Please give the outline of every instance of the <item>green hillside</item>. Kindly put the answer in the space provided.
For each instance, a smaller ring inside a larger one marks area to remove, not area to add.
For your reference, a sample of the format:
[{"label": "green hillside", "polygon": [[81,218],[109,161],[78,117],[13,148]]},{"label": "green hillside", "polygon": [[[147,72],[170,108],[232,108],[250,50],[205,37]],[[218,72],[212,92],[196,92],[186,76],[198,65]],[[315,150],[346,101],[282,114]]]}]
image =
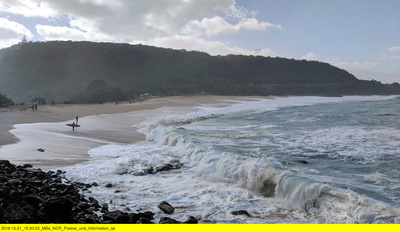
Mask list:
[{"label": "green hillside", "polygon": [[16,102],[27,101],[39,96],[47,100],[68,99],[77,102],[91,102],[110,101],[131,99],[144,93],[156,95],[195,94],[204,92],[208,94],[231,95],[327,95],[396,94],[400,94],[400,86],[396,84],[384,85],[375,81],[361,81],[346,71],[322,62],[255,56],[230,55],[226,56],[211,56],[202,52],[168,49],[139,45],[104,43],[56,41],[49,42],[21,43],[5,49],[0,50],[0,92]]}]

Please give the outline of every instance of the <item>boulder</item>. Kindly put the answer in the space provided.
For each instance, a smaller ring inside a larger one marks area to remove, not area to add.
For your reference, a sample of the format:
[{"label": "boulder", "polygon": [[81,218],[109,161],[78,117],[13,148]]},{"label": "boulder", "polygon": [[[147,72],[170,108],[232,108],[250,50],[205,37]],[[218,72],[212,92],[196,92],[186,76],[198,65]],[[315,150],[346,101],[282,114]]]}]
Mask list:
[{"label": "boulder", "polygon": [[101,223],[102,221],[102,219],[98,216],[95,214],[86,214],[84,220],[85,223],[96,224]]},{"label": "boulder", "polygon": [[5,222],[12,223],[24,223],[29,219],[29,215],[19,206],[16,204],[13,203],[7,206],[5,210],[3,218],[7,221]]},{"label": "boulder", "polygon": [[183,223],[188,224],[198,224],[198,220],[194,217],[193,216],[189,216],[188,219]]},{"label": "boulder", "polygon": [[18,186],[23,184],[23,181],[20,179],[9,179],[8,182],[9,184],[14,186]]},{"label": "boulder", "polygon": [[239,211],[234,211],[230,213],[233,215],[245,215],[249,217],[251,217],[251,216],[247,211],[243,210],[237,210]]},{"label": "boulder", "polygon": [[46,217],[50,219],[50,222],[70,222],[72,210],[74,204],[69,198],[65,197],[56,197],[54,196],[44,200],[43,205],[44,205],[43,209],[43,213]]},{"label": "boulder", "polygon": [[159,222],[159,224],[180,224],[180,222],[174,219],[167,217],[162,217]]},{"label": "boulder", "polygon": [[158,205],[158,208],[162,210],[163,212],[167,214],[171,214],[174,213],[174,209],[175,211],[174,207],[171,206],[168,202],[164,201],[162,202]]},{"label": "boulder", "polygon": [[179,169],[183,166],[182,165],[179,161],[173,161],[171,162],[158,167],[156,167],[154,173],[165,171],[173,170],[175,169]]},{"label": "boulder", "polygon": [[155,214],[151,212],[147,211],[143,213],[133,213],[129,214],[130,217],[132,222],[134,223],[143,224],[147,224],[151,223],[151,220],[154,220],[154,216]]},{"label": "boulder", "polygon": [[131,219],[128,213],[125,213],[119,210],[115,210],[117,211],[114,211],[103,214],[103,220],[106,221],[110,221],[114,223],[131,223]]},{"label": "boulder", "polygon": [[134,223],[139,224],[154,224],[147,218],[141,217]]},{"label": "boulder", "polygon": [[98,201],[92,197],[89,197],[89,200],[95,208],[101,208],[101,207]]},{"label": "boulder", "polygon": [[3,211],[2,207],[0,207],[0,223],[5,223],[6,221],[4,218],[4,209]]},{"label": "boulder", "polygon": [[31,205],[33,207],[37,209],[39,208],[39,206],[43,201],[41,197],[35,194],[30,194],[23,196],[23,200],[27,203]]},{"label": "boulder", "polygon": [[34,223],[38,223],[43,221],[43,219],[39,212],[38,208],[31,206],[33,205],[27,204],[22,207],[22,208],[29,216],[28,220],[25,221],[25,223],[30,223],[30,224]]}]

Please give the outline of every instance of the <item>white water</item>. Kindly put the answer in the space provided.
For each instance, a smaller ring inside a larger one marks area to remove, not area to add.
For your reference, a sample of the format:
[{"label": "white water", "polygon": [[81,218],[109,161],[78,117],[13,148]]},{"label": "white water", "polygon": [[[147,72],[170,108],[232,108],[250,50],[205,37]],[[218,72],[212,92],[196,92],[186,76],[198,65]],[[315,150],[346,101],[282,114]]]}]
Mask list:
[{"label": "white water", "polygon": [[[281,131],[282,126],[278,123],[265,122],[264,117],[280,109],[297,109],[308,110],[307,106],[331,103],[362,102],[393,100],[395,97],[355,97],[333,98],[311,97],[293,97],[289,98],[261,99],[257,101],[237,101],[226,107],[200,106],[195,111],[182,113],[164,110],[162,114],[154,115],[140,125],[136,125],[146,136],[147,141],[125,145],[114,143],[97,147],[89,151],[90,158],[88,162],[65,168],[68,178],[87,183],[96,182],[101,186],[92,188],[86,194],[93,196],[101,202],[109,204],[110,210],[117,209],[128,211],[154,211],[160,217],[162,213],[157,207],[158,203],[165,200],[177,208],[172,217],[177,220],[185,220],[190,214],[205,223],[400,223],[400,214],[399,205],[387,203],[399,199],[395,193],[400,187],[400,183],[395,174],[388,175],[372,171],[367,174],[330,168],[331,164],[339,163],[338,167],[345,166],[350,169],[373,164],[384,158],[389,160],[399,156],[400,143],[399,128],[381,127],[365,128],[359,125],[335,125],[324,128],[309,129],[317,121],[315,114],[304,117],[289,117],[284,121],[296,125],[307,125],[307,128],[288,128]],[[155,174],[148,174],[147,169],[178,161],[183,164],[183,168]],[[307,165],[302,165],[295,162],[298,157],[312,159],[314,163]],[[363,191],[371,186],[379,193],[379,187],[384,192],[382,197]],[[247,210],[253,217],[231,215],[234,210]],[[105,188],[106,183],[112,183],[114,188]],[[304,111],[295,111],[296,116]],[[283,111],[277,118],[285,116]],[[383,181],[387,186],[380,186]]]}]

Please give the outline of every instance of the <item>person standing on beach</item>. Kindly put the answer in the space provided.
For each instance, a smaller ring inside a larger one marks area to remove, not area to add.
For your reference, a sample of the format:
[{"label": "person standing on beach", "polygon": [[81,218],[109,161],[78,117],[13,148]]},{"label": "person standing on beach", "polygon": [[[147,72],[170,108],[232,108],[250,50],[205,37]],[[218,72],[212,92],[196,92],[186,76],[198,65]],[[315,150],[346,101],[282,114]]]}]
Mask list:
[{"label": "person standing on beach", "polygon": [[75,126],[75,122],[73,122],[72,125],[72,130],[74,131]]},{"label": "person standing on beach", "polygon": [[78,124],[78,116],[76,116],[76,124]]}]

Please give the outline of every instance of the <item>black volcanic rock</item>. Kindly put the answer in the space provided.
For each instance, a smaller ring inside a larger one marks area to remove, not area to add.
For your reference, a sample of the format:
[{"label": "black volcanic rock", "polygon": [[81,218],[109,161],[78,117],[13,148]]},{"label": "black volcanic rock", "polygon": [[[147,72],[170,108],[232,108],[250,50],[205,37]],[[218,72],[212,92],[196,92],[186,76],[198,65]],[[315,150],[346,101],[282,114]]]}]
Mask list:
[{"label": "black volcanic rock", "polygon": [[43,215],[47,218],[49,218],[51,222],[57,221],[62,222],[66,222],[71,220],[73,205],[74,207],[74,202],[70,199],[66,197],[53,196],[43,201]]},{"label": "black volcanic rock", "polygon": [[171,206],[168,202],[165,201],[161,202],[158,206],[158,208],[162,210],[163,212],[167,214],[171,214],[174,213],[175,210],[174,207]]},{"label": "black volcanic rock", "polygon": [[193,216],[189,216],[188,219],[183,223],[188,224],[198,224],[198,220],[194,217]]},{"label": "black volcanic rock", "polygon": [[109,221],[113,223],[131,223],[131,219],[128,213],[123,212],[119,210],[115,210],[117,211],[114,211],[103,214],[103,217],[104,221]]},{"label": "black volcanic rock", "polygon": [[235,216],[240,215],[245,215],[249,217],[251,217],[251,216],[247,211],[243,210],[237,210],[239,211],[234,211],[230,213],[233,215],[237,215]]},{"label": "black volcanic rock", "polygon": [[24,211],[22,207],[14,203],[10,203],[4,210],[4,220],[10,223],[23,223],[27,222],[30,217],[27,212]]},{"label": "black volcanic rock", "polygon": [[192,216],[191,216],[184,222],[178,221],[174,219],[168,217],[164,217],[160,218],[159,223],[160,224],[197,224],[198,222],[198,220]]},{"label": "black volcanic rock", "polygon": [[161,166],[156,167],[152,174],[158,173],[159,172],[168,171],[172,170],[179,169],[183,166],[179,161],[172,161],[172,162],[165,164]]},{"label": "black volcanic rock", "polygon": [[174,219],[167,217],[162,217],[159,222],[159,224],[179,224],[182,223]]},{"label": "black volcanic rock", "polygon": [[[62,176],[63,172],[59,170],[57,172],[51,171],[45,172],[40,169],[33,168],[32,165],[16,166],[5,160],[0,160],[0,223],[127,223],[150,224],[154,219],[154,213],[149,211],[144,212],[132,213],[123,212],[119,210],[109,212],[107,204],[101,203],[93,197],[87,198],[79,192],[83,191],[94,186],[101,187],[97,183],[87,184],[76,182],[71,182]],[[190,217],[185,222],[181,222],[168,218],[161,219],[159,223],[199,223],[194,217]],[[174,213],[174,208],[168,203],[164,201],[158,205],[165,213],[170,214]],[[112,186],[102,186],[104,187],[113,187]]]},{"label": "black volcanic rock", "polygon": [[[0,160],[0,177],[1,181],[0,188],[0,223],[95,223],[99,223],[103,221],[95,214],[98,204],[96,200],[89,201],[79,194],[79,189],[73,184],[63,184],[61,176],[62,172],[45,172],[39,169],[32,168],[32,165],[17,166],[10,163],[10,161]],[[82,208],[82,204],[86,204],[86,208]],[[90,208],[94,209],[91,211],[84,211]],[[83,215],[82,211],[86,212]]]}]

